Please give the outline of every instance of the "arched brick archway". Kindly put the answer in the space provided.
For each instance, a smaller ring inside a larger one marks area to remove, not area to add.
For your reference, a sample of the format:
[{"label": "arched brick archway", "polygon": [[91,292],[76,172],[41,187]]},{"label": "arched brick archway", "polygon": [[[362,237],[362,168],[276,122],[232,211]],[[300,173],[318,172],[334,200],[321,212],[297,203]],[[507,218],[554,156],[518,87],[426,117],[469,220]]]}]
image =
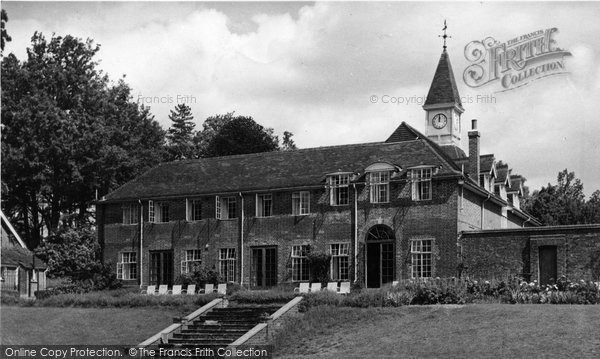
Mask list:
[{"label": "arched brick archway", "polygon": [[395,234],[392,228],[384,224],[377,224],[372,226],[366,231],[365,240],[364,262],[365,266],[365,280],[367,288],[378,288],[394,280],[395,266],[395,243],[396,241]]}]

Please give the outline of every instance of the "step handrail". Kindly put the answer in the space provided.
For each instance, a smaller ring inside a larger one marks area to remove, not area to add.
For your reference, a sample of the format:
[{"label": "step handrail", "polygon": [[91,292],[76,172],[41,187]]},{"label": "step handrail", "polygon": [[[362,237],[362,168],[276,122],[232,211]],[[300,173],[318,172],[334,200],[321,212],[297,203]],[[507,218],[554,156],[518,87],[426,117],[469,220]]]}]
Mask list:
[{"label": "step handrail", "polygon": [[210,310],[219,304],[223,302],[223,298],[217,298],[188,315],[182,318],[182,322],[178,323],[172,324],[144,341],[138,344],[137,348],[141,349],[151,345],[163,337],[172,333],[181,327],[183,322],[184,323],[192,321],[199,316]]}]

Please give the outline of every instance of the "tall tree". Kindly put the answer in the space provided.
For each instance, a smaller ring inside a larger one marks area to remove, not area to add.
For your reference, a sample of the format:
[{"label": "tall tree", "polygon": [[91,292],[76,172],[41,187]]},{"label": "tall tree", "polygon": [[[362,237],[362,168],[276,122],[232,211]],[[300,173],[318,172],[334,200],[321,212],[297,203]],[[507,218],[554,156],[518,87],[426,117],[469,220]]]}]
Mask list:
[{"label": "tall tree", "polygon": [[193,116],[191,110],[191,108],[184,104],[178,104],[173,111],[172,109],[170,112],[169,118],[172,122],[167,134],[169,158],[173,160],[189,159],[195,157],[194,134],[194,129]]},{"label": "tall tree", "polygon": [[273,151],[279,150],[279,142],[277,136],[273,136],[273,130],[269,128],[265,128],[257,123],[250,117],[238,116],[225,123],[207,145],[205,155],[208,157],[222,156]]},{"label": "tall tree", "polygon": [[288,131],[284,131],[282,145],[282,150],[284,150],[284,151],[297,149],[297,148],[293,139],[292,140],[293,133]]},{"label": "tall tree", "polygon": [[585,196],[583,192],[583,185],[580,180],[576,178],[574,172],[570,172],[566,169],[558,173],[556,186],[549,183],[547,187],[543,187],[538,191],[534,191],[530,198],[526,200],[525,205],[526,210],[537,218],[545,225],[559,225],[578,224],[587,223],[584,212],[585,206]]},{"label": "tall tree", "polygon": [[0,35],[1,47],[1,51],[3,51],[5,47],[6,42],[9,42],[13,39],[8,34],[6,28],[6,24],[8,20],[7,12],[3,9],[2,9],[0,13],[1,24]]},{"label": "tall tree", "polygon": [[53,36],[48,40],[39,32],[32,36],[32,45],[27,50],[27,61],[21,62],[12,54],[2,59],[2,164],[2,206],[17,222],[32,248],[39,244],[42,226],[54,233],[61,225],[69,226],[78,223],[93,222],[93,213],[89,210],[97,192],[102,195],[129,180],[161,159],[163,154],[164,132],[146,109],[132,101],[130,89],[122,80],[113,85],[99,69],[93,58],[100,48],[90,40],[85,41],[69,36]]}]

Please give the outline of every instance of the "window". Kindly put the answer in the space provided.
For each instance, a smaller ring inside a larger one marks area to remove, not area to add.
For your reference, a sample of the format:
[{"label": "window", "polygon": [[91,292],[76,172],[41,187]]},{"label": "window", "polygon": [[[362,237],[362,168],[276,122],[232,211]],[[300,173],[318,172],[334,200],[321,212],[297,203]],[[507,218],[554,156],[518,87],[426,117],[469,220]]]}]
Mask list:
[{"label": "window", "polygon": [[378,171],[369,173],[370,199],[371,203],[385,203],[389,202],[389,185],[390,175],[389,171]]},{"label": "window", "polygon": [[158,223],[169,222],[169,202],[157,202],[149,201],[149,222]]},{"label": "window", "polygon": [[187,220],[190,221],[197,221],[202,219],[201,216],[201,200],[199,199],[194,199],[192,200],[187,200]]},{"label": "window", "polygon": [[236,205],[237,201],[235,197],[222,197],[216,196],[216,219],[232,219],[237,217],[236,209]]},{"label": "window", "polygon": [[298,192],[292,192],[292,214],[297,216],[300,215],[306,215],[310,213],[310,191],[302,191]]},{"label": "window", "polygon": [[332,280],[337,281],[349,281],[349,247],[347,243],[342,243],[340,244],[330,244],[331,264],[331,276]]},{"label": "window", "polygon": [[412,193],[412,199],[416,201],[426,200],[430,200],[432,197],[432,188],[431,184],[432,168],[422,168],[418,169],[411,169]]},{"label": "window", "polygon": [[415,278],[428,278],[432,276],[432,239],[413,239],[411,242],[411,255],[412,277]]},{"label": "window", "polygon": [[308,261],[309,245],[297,245],[292,247],[292,251],[291,255],[292,259],[292,281],[309,281],[309,268]]},{"label": "window", "polygon": [[120,253],[119,260],[117,264],[117,278],[124,280],[133,280],[137,279],[137,269],[136,252],[124,252]]},{"label": "window", "polygon": [[148,203],[148,217],[149,222],[155,222],[154,204],[155,203],[151,200],[149,200]]},{"label": "window", "polygon": [[256,195],[256,216],[259,217],[267,217],[272,216],[272,209],[273,205],[272,196],[271,194],[264,194],[260,195]]},{"label": "window", "polygon": [[335,206],[342,205],[348,205],[349,201],[349,174],[339,174],[337,175],[333,175],[329,177],[330,193],[330,201],[331,205]]},{"label": "window", "polygon": [[181,262],[181,274],[188,273],[192,273],[196,271],[200,267],[201,263],[201,251],[197,249],[190,250],[186,250],[184,253],[184,258]]},{"label": "window", "polygon": [[219,255],[219,271],[221,276],[223,280],[227,282],[231,282],[235,281],[236,257],[236,253],[235,248],[221,248]]},{"label": "window", "polygon": [[138,223],[139,219],[139,209],[138,205],[133,203],[128,203],[130,204],[125,204],[122,208],[123,220],[122,224],[134,224]]}]

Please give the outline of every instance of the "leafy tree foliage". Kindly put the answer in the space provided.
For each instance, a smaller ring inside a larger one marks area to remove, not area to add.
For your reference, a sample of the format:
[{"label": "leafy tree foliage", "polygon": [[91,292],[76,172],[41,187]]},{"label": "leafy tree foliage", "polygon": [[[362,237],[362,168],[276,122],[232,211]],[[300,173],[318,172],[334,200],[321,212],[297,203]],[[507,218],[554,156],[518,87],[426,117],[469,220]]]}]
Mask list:
[{"label": "leafy tree foliage", "polygon": [[284,131],[282,145],[282,150],[292,150],[297,149],[295,143],[292,138],[293,135],[294,134],[288,131]]},{"label": "leafy tree foliage", "polygon": [[539,190],[534,191],[530,198],[525,201],[525,209],[537,218],[545,225],[564,225],[575,224],[596,223],[600,222],[600,191],[596,191],[586,203],[583,191],[583,185],[580,179],[576,178],[574,172],[570,172],[566,169],[558,173],[557,180],[557,184],[553,185],[549,183],[547,187],[543,187]]},{"label": "leafy tree foliage", "polygon": [[1,41],[1,49],[3,52],[6,42],[10,42],[12,39],[8,34],[6,28],[6,23],[8,20],[7,12],[3,8],[0,13],[1,23],[1,31],[0,35]]},{"label": "leafy tree foliage", "polygon": [[273,130],[269,128],[265,128],[257,123],[250,117],[239,116],[224,124],[221,128],[208,144],[205,152],[208,157],[222,156],[251,153],[266,152],[279,150],[278,138],[273,135]]},{"label": "leafy tree foliage", "polygon": [[27,60],[21,63],[12,53],[2,59],[2,185],[3,209],[16,220],[30,247],[39,244],[42,226],[54,233],[62,225],[69,226],[93,222],[93,212],[89,210],[97,192],[102,195],[137,175],[163,158],[164,132],[146,109],[131,101],[130,88],[121,80],[115,84],[109,82],[108,77],[98,70],[93,58],[100,48],[90,40],[85,41],[69,36],[53,36],[48,40],[40,33],[33,34],[31,47],[27,49]]},{"label": "leafy tree foliage", "polygon": [[172,122],[171,126],[168,131],[167,136],[168,144],[167,149],[169,153],[169,159],[174,160],[189,159],[195,157],[194,134],[194,129],[193,116],[191,112],[191,108],[184,104],[178,104],[173,111],[172,109],[170,112],[169,118]]}]

